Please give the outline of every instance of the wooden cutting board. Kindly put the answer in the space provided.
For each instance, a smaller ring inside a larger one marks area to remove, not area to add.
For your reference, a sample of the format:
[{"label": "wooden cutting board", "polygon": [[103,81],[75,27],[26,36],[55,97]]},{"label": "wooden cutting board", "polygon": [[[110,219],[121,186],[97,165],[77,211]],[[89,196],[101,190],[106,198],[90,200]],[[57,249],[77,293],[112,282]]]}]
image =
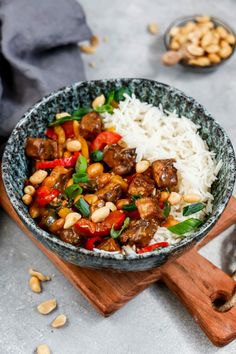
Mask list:
[{"label": "wooden cutting board", "polygon": [[55,265],[65,276],[88,300],[102,315],[108,316],[117,310],[151,284],[161,279],[179,299],[188,310],[196,321],[215,346],[222,346],[227,344],[231,341],[236,338],[236,307],[232,307],[228,312],[218,312],[212,305],[213,301],[218,299],[222,300],[231,298],[236,288],[236,283],[232,278],[203,257],[198,253],[198,249],[204,245],[232,225],[236,223],[236,199],[232,198],[223,214],[218,222],[211,232],[204,239],[204,240],[191,250],[185,253],[177,259],[159,268],[153,270],[142,272],[124,272],[120,273],[107,270],[98,270],[81,268],[66,262],[61,259],[38,242],[21,221],[12,206],[7,196],[1,178],[0,181],[0,201],[2,206],[5,210],[24,232],[36,245]]}]

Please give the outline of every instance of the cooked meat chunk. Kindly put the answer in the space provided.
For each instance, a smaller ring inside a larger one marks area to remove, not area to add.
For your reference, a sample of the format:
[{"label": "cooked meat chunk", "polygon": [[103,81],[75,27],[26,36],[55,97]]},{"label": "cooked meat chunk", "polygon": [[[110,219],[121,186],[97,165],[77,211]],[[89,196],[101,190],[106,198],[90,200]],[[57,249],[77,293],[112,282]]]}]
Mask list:
[{"label": "cooked meat chunk", "polygon": [[29,157],[40,160],[50,160],[55,159],[58,157],[57,148],[57,142],[50,139],[32,138],[27,138],[26,145],[26,155]]},{"label": "cooked meat chunk", "polygon": [[63,229],[59,231],[59,236],[62,241],[75,245],[80,245],[81,243],[81,236],[73,229],[75,228],[71,228],[69,229]]},{"label": "cooked meat chunk", "polygon": [[101,118],[99,114],[95,112],[93,112],[86,114],[82,119],[80,125],[80,134],[86,139],[91,141],[92,140],[101,132],[102,128],[102,122]]},{"label": "cooked meat chunk", "polygon": [[177,170],[173,165],[175,161],[174,159],[166,159],[164,160],[158,160],[153,162],[152,167],[153,171],[153,175],[158,187],[161,188],[168,188],[175,187],[178,183]]},{"label": "cooked meat chunk", "polygon": [[103,199],[103,200],[111,202],[115,202],[119,199],[121,198],[122,192],[122,188],[120,184],[114,183],[110,182],[112,183],[109,183],[103,188],[97,191],[96,194],[97,195],[99,199]]},{"label": "cooked meat chunk", "polygon": [[114,173],[120,175],[125,175],[131,173],[134,168],[135,164],[135,160],[136,156],[135,149],[125,149],[118,145],[119,144],[114,144],[107,147],[104,152],[104,157],[103,159],[106,164],[111,168],[112,168]]},{"label": "cooked meat chunk", "polygon": [[131,246],[135,244],[135,245],[139,247],[143,247],[147,246],[155,233],[158,227],[158,222],[154,220],[139,219],[141,220],[131,221],[130,226],[121,234],[120,239],[121,243],[125,244],[129,244]]},{"label": "cooked meat chunk", "polygon": [[161,209],[159,205],[158,200],[156,197],[144,197],[146,198],[141,198],[137,200],[136,201],[136,205],[139,212],[141,218],[144,219],[156,219],[159,221],[163,221],[165,218],[163,214],[163,209]]},{"label": "cooked meat chunk", "polygon": [[143,196],[149,196],[153,193],[155,186],[155,184],[153,180],[149,177],[145,175],[141,174],[137,174],[133,179],[130,184],[129,186],[128,193],[132,195],[136,195],[139,194]]},{"label": "cooked meat chunk", "polygon": [[113,238],[110,238],[104,241],[103,241],[99,246],[95,247],[101,250],[112,252],[120,251],[120,248],[118,244]]}]

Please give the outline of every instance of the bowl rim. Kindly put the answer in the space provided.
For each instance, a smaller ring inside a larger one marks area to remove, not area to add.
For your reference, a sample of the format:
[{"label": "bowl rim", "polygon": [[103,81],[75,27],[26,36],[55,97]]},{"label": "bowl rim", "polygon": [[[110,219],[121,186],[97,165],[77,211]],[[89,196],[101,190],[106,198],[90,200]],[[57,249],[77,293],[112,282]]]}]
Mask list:
[{"label": "bowl rim", "polygon": [[[179,26],[189,21],[194,21],[196,17],[200,17],[205,15],[196,14],[195,15],[181,16],[172,21],[165,31],[163,37],[163,39],[166,50],[170,50],[170,38],[169,33],[172,28],[172,27]],[[232,52],[229,57],[223,59],[218,63],[213,64],[206,66],[200,66],[188,64],[181,60],[178,64],[184,67],[193,69],[194,70],[200,69],[203,71],[209,69],[213,69],[218,67],[223,64],[232,57],[235,51],[236,47],[236,41],[232,47]],[[214,23],[222,26],[236,38],[236,36],[235,32],[232,27],[222,20],[217,17],[213,16],[209,16],[210,18]]]},{"label": "bowl rim", "polygon": [[[103,258],[122,262],[123,260],[136,261],[158,256],[168,257],[173,253],[177,253],[186,246],[201,238],[206,235],[208,231],[212,228],[219,218],[227,205],[232,195],[236,177],[236,159],[234,149],[232,143],[224,129],[211,115],[205,107],[198,103],[195,99],[176,88],[167,84],[154,80],[142,78],[117,78],[111,79],[81,81],[54,91],[39,100],[27,110],[13,130],[8,140],[4,150],[2,161],[2,177],[5,188],[12,205],[23,222],[34,235],[44,238],[47,242],[56,244],[60,247],[70,251],[74,251],[80,254],[99,258]],[[8,159],[12,154],[10,147],[18,133],[18,129],[30,119],[31,114],[44,104],[67,91],[74,90],[78,90],[81,85],[88,85],[92,83],[99,83],[116,82],[117,80],[128,83],[135,81],[144,81],[153,84],[153,83],[172,91],[201,108],[208,119],[215,123],[226,139],[226,141],[228,152],[231,157],[231,163],[233,167],[227,190],[227,194],[224,199],[216,210],[215,213],[210,215],[209,217],[197,231],[190,234],[191,238],[187,237],[177,243],[164,248],[157,249],[150,252],[139,254],[126,255],[110,252],[103,253],[99,252],[86,250],[85,248],[75,246],[61,240],[54,235],[47,232],[38,226],[25,210],[25,208],[22,210],[21,206],[24,205],[22,201],[16,197],[14,190],[8,179]]]}]

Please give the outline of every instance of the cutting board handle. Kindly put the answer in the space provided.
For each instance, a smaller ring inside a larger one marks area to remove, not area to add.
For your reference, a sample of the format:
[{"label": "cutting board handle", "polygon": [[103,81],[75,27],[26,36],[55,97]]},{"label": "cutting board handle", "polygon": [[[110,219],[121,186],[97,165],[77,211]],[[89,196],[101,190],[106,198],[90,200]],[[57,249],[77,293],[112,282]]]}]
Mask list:
[{"label": "cutting board handle", "polygon": [[212,342],[218,346],[223,346],[235,338],[236,334],[236,306],[225,312],[219,312],[213,305],[220,301],[229,301],[236,290],[236,283],[232,278],[199,254],[196,249],[194,249],[169,264],[164,265],[161,270],[162,278],[168,287],[172,290],[193,316],[196,321],[201,327]]}]

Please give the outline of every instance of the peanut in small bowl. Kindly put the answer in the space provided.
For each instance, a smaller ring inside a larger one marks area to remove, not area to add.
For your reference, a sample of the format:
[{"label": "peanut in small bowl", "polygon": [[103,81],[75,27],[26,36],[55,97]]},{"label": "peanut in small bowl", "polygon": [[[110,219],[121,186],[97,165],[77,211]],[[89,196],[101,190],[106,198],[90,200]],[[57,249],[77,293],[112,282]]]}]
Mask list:
[{"label": "peanut in small bowl", "polygon": [[236,37],[234,31],[225,23],[221,20],[214,17],[207,16],[195,15],[196,16],[183,17],[176,20],[169,26],[164,35],[164,43],[167,50],[163,57],[163,63],[167,65],[174,65],[178,63],[187,68],[200,72],[209,72],[214,70],[227,61],[233,54],[235,49]]}]

